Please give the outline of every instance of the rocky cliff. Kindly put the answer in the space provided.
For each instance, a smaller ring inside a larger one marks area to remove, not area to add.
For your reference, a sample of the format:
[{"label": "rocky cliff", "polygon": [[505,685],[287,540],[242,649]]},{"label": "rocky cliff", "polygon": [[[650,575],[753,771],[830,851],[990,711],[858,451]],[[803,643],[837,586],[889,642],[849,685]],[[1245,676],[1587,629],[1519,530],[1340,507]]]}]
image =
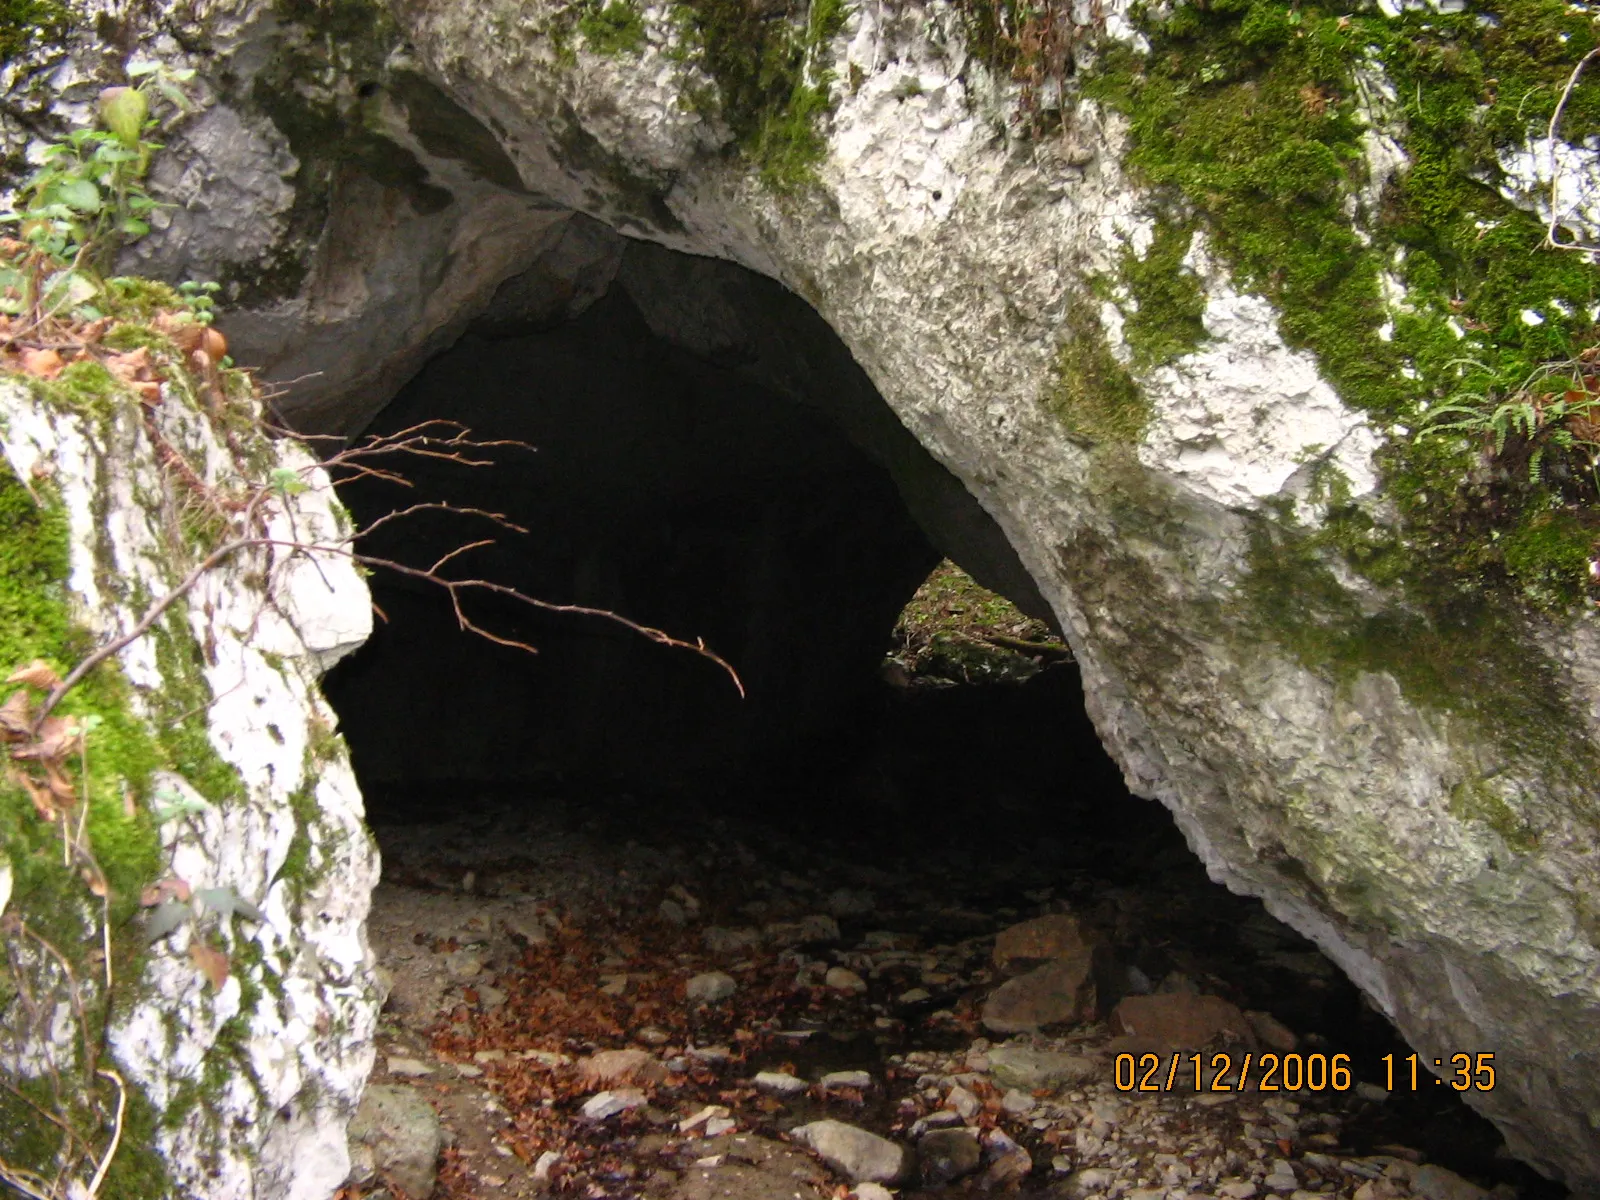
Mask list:
[{"label": "rocky cliff", "polygon": [[934,465],[898,481],[953,474],[962,496],[916,514],[937,545],[992,522],[991,571],[1046,600],[1082,665],[1089,710],[1133,789],[1166,805],[1212,873],[1315,939],[1428,1058],[1493,1051],[1499,1084],[1467,1098],[1500,1125],[1515,1153],[1584,1192],[1600,1189],[1600,947],[1594,785],[1600,721],[1587,349],[1595,341],[1598,90],[1575,73],[1597,37],[1587,9],[1550,0],[1338,6],[1226,2],[1151,4],[683,0],[676,4],[195,0],[134,16],[86,3],[13,48],[3,125],[10,153],[83,116],[89,99],[135,60],[156,58],[199,70],[204,107],[171,137],[154,182],[171,204],[127,264],[158,275],[220,278],[238,357],[293,385],[284,415],[310,431],[354,431],[471,322],[509,310],[550,320],[579,312],[621,277],[659,337],[711,353],[763,342],[762,313],[738,302],[732,266],[624,272],[626,238],[720,260],[780,283],[819,313]]}]

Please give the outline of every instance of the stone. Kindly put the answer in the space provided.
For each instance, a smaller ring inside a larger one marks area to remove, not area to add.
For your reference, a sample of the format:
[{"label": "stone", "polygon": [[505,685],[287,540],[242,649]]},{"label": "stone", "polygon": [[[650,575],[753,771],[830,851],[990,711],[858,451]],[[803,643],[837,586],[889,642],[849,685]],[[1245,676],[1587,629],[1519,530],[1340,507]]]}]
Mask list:
[{"label": "stone", "polygon": [[643,1092],[634,1088],[621,1088],[613,1090],[607,1090],[594,1094],[585,1101],[580,1110],[581,1116],[586,1120],[597,1123],[646,1104],[647,1098]]},{"label": "stone", "polygon": [[691,977],[686,986],[686,997],[691,1004],[704,1005],[718,1003],[732,997],[737,992],[737,983],[732,977],[722,972],[708,972]]},{"label": "stone", "polygon": [[702,940],[708,952],[719,955],[731,955],[742,954],[759,947],[762,941],[761,931],[751,927],[732,928],[717,926],[708,926],[702,932]]},{"label": "stone", "polygon": [[1038,1103],[1030,1093],[1017,1089],[1011,1089],[1002,1098],[1002,1110],[1014,1116],[1025,1116],[1036,1108]]},{"label": "stone", "polygon": [[1096,1007],[1096,989],[1089,962],[1085,956],[1077,959],[1054,960],[1005,982],[985,1000],[980,1017],[983,1025],[993,1032],[1009,1034],[1034,1031],[1049,1025],[1080,1022],[1093,1019]]},{"label": "stone", "polygon": [[832,1168],[853,1182],[873,1182],[887,1184],[899,1182],[909,1174],[915,1158],[904,1146],[854,1126],[831,1119],[814,1122],[791,1129],[790,1136],[816,1153]]},{"label": "stone", "polygon": [[388,1177],[415,1200],[426,1200],[434,1191],[437,1175],[437,1160],[447,1141],[435,1111],[419,1093],[407,1086],[377,1084],[369,1086],[347,1130],[352,1147],[360,1146],[376,1177]]},{"label": "stone", "polygon": [[1002,1085],[1029,1091],[1072,1087],[1091,1079],[1100,1071],[1096,1061],[1085,1056],[1040,1049],[1023,1042],[1014,1042],[991,1048],[987,1053],[989,1073]]},{"label": "stone", "polygon": [[782,1096],[793,1096],[807,1091],[809,1086],[806,1081],[788,1073],[772,1071],[764,1071],[758,1073],[752,1080],[753,1085],[759,1090],[770,1094]]},{"label": "stone", "polygon": [[436,1070],[434,1066],[412,1057],[391,1055],[386,1060],[386,1070],[391,1075],[403,1078],[420,1078],[434,1074]]},{"label": "stone", "polygon": [[848,888],[839,888],[830,893],[826,902],[829,913],[835,917],[860,916],[872,913],[876,907],[876,900],[872,893]]},{"label": "stone", "polygon": [[860,994],[868,991],[868,984],[856,973],[847,968],[835,966],[826,971],[824,979],[826,986],[835,990]]},{"label": "stone", "polygon": [[1254,1044],[1254,1035],[1242,1012],[1234,1004],[1215,996],[1177,992],[1145,996],[1129,996],[1120,1001],[1111,1014],[1110,1025],[1114,1032],[1147,1041],[1168,1051],[1198,1050],[1218,1038]]},{"label": "stone", "polygon": [[1473,1184],[1459,1175],[1440,1165],[1429,1163],[1418,1167],[1411,1178],[1411,1189],[1414,1195],[1431,1200],[1488,1200],[1489,1192]]},{"label": "stone", "polygon": [[923,1181],[936,1187],[976,1171],[981,1164],[982,1152],[977,1133],[967,1129],[942,1129],[925,1133],[917,1143],[917,1160]]},{"label": "stone", "polygon": [[1066,1193],[1073,1200],[1086,1200],[1091,1196],[1108,1191],[1117,1182],[1117,1173],[1109,1168],[1097,1167],[1089,1167],[1072,1172],[1065,1182]]},{"label": "stone", "polygon": [[1009,973],[1018,973],[1054,960],[1085,960],[1092,952],[1092,941],[1086,936],[1078,919],[1071,914],[1061,913],[1040,917],[1008,927],[997,935],[993,955],[994,965]]},{"label": "stone", "polygon": [[955,1112],[964,1120],[971,1120],[981,1111],[982,1105],[977,1096],[963,1087],[955,1086],[950,1089],[944,1100],[944,1106]]},{"label": "stone", "polygon": [[1246,1011],[1243,1015],[1258,1043],[1267,1049],[1281,1053],[1288,1053],[1294,1051],[1300,1042],[1298,1036],[1269,1013],[1257,1011]]},{"label": "stone", "polygon": [[667,1078],[667,1068],[646,1051],[638,1049],[616,1049],[600,1051],[577,1062],[577,1072],[585,1087],[611,1087],[617,1085],[634,1085],[659,1083]]},{"label": "stone", "polygon": [[850,1089],[865,1090],[871,1087],[873,1083],[872,1075],[862,1070],[848,1070],[824,1074],[818,1083],[824,1092],[839,1089]]},{"label": "stone", "polygon": [[1257,1195],[1258,1189],[1254,1183],[1247,1180],[1227,1180],[1218,1185],[1216,1191],[1218,1196],[1226,1200],[1250,1200]]},{"label": "stone", "polygon": [[669,924],[680,928],[688,924],[689,916],[682,904],[672,899],[663,899],[658,906],[658,915]]},{"label": "stone", "polygon": [[880,1183],[867,1182],[859,1184],[853,1191],[854,1200],[893,1200],[893,1194]]}]

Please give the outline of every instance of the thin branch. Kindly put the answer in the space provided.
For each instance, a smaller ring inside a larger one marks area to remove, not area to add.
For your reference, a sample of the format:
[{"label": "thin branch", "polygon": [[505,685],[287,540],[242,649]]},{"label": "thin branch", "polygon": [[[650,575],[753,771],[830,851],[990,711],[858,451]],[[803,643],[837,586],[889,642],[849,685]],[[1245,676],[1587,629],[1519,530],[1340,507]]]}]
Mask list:
[{"label": "thin branch", "polygon": [[1547,136],[1549,147],[1551,175],[1550,194],[1550,216],[1544,243],[1554,249],[1594,253],[1600,253],[1600,247],[1589,246],[1578,242],[1566,243],[1557,240],[1559,186],[1561,177],[1559,164],[1557,135],[1560,121],[1570,97],[1587,65],[1600,54],[1600,45],[1586,53],[1573,69],[1550,119]]}]

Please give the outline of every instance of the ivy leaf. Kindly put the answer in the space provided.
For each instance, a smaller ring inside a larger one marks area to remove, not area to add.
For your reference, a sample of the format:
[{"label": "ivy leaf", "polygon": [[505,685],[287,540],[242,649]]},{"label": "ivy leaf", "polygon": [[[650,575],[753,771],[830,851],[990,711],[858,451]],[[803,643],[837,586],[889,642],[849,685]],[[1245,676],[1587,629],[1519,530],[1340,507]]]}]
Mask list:
[{"label": "ivy leaf", "polygon": [[194,898],[203,913],[215,912],[225,919],[236,915],[258,923],[264,923],[265,916],[253,905],[244,899],[231,887],[202,889],[195,892]]},{"label": "ivy leaf", "polygon": [[148,223],[133,217],[125,217],[119,227],[121,232],[132,237],[141,237],[150,232],[150,227]]},{"label": "ivy leaf", "polygon": [[198,797],[186,797],[169,788],[161,788],[156,793],[154,798],[162,803],[152,811],[157,824],[164,824],[179,817],[199,814],[209,809],[210,805]]},{"label": "ivy leaf", "polygon": [[147,942],[153,944],[168,936],[193,917],[193,909],[188,905],[169,900],[156,906],[146,920],[145,927]]},{"label": "ivy leaf", "polygon": [[303,493],[309,489],[309,485],[302,479],[297,471],[291,468],[277,468],[271,473],[270,482],[273,489],[282,495],[289,496]]}]

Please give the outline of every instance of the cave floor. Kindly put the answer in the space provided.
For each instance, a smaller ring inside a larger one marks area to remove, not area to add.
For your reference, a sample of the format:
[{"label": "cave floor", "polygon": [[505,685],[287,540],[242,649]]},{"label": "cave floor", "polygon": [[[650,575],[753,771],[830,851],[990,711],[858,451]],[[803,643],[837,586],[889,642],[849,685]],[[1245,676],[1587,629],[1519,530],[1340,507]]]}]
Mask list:
[{"label": "cave floor", "polygon": [[[894,1190],[907,1197],[1001,1194],[1128,1198],[1319,1196],[1540,1197],[1565,1194],[1498,1153],[1499,1136],[1443,1087],[1385,1094],[1382,1054],[1410,1052],[1318,951],[1251,901],[1212,884],[1160,807],[1131,797],[1093,770],[1065,801],[1016,752],[1017,712],[991,737],[970,737],[983,769],[903,772],[906,756],[889,753],[831,790],[796,780],[747,797],[544,794],[537,802],[475,788],[443,789],[400,823],[376,824],[385,869],[368,928],[391,984],[373,1082],[414,1087],[438,1112],[448,1135],[435,1196],[449,1199],[558,1195],[783,1200],[849,1196],[852,1183],[788,1136],[796,1126],[830,1117],[912,1147],[927,1129],[971,1127],[981,1140],[981,1160],[956,1179],[938,1183],[934,1158]],[[1254,1014],[1257,1051],[1291,1036],[1300,1054],[1351,1054],[1352,1090],[1196,1094],[1178,1069],[1171,1091],[1119,1091],[1114,1074],[1117,1030],[1104,1019],[1006,1038],[981,1026],[981,1006],[1006,976],[994,965],[995,934],[1031,917],[1072,912],[1104,947],[1099,1016],[1124,993],[1210,994]],[[1058,1075],[1010,1087],[1020,1047]],[[346,1199],[404,1194],[377,1177],[345,1190]],[[787,1095],[753,1085],[758,1071],[796,1076]],[[918,718],[924,747],[941,745],[937,724]],[[693,989],[732,995],[692,1004]],[[824,1074],[865,1072],[823,1085]]]}]

